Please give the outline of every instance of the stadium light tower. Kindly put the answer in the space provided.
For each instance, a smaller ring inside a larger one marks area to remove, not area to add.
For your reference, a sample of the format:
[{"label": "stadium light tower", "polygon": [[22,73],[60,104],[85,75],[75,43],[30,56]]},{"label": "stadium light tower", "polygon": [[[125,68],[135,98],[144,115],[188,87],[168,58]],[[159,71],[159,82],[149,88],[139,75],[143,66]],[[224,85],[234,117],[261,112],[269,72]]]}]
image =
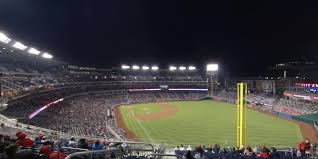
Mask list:
[{"label": "stadium light tower", "polygon": [[149,67],[147,66],[142,66],[142,70],[149,70]]},{"label": "stadium light tower", "polygon": [[137,65],[133,65],[132,68],[134,70],[139,70],[141,68]]},{"label": "stadium light tower", "polygon": [[40,50],[39,52],[38,50],[34,48],[30,48],[28,52],[28,53],[36,55],[39,55],[40,54]]},{"label": "stadium light tower", "polygon": [[24,50],[28,47],[23,44],[19,42],[15,42],[12,46],[13,47],[24,51]]},{"label": "stadium light tower", "polygon": [[8,37],[4,34],[5,33],[0,32],[0,41],[3,43],[7,44],[12,40]]},{"label": "stadium light tower", "polygon": [[179,70],[182,71],[186,70],[186,67],[182,66],[181,67],[180,65]]},{"label": "stadium light tower", "polygon": [[126,65],[122,65],[121,68],[121,69],[125,70],[130,69],[130,66]]},{"label": "stadium light tower", "polygon": [[48,53],[44,53],[43,52],[42,57],[48,59],[52,59],[53,57],[54,56]]},{"label": "stadium light tower", "polygon": [[154,71],[156,71],[160,68],[157,66],[153,66],[150,68]]},{"label": "stadium light tower", "polygon": [[193,66],[189,66],[188,69],[191,71],[195,70],[197,68]]},{"label": "stadium light tower", "polygon": [[178,68],[174,66],[170,66],[169,69],[170,71],[174,71]]},{"label": "stadium light tower", "polygon": [[209,72],[218,71],[218,66],[219,68],[218,64],[208,64],[207,67],[207,69],[208,72],[211,71]]},{"label": "stadium light tower", "polygon": [[210,64],[208,64],[206,68],[207,74],[208,90],[208,94],[211,98],[213,95],[213,93],[214,83],[218,81],[218,75],[219,65],[214,63]]}]

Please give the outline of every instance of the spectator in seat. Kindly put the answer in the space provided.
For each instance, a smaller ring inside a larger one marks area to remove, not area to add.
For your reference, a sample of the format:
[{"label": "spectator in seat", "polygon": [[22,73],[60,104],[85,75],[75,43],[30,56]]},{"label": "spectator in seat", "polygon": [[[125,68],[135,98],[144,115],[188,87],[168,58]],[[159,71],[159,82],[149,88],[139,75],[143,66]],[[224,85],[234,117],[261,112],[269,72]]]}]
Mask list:
[{"label": "spectator in seat", "polygon": [[192,149],[191,145],[188,145],[187,150],[192,151]]},{"label": "spectator in seat", "polygon": [[76,142],[74,137],[72,136],[70,139],[68,146],[71,147],[76,147]]},{"label": "spectator in seat", "polygon": [[65,159],[66,157],[66,155],[62,152],[54,152],[50,154],[49,159]]},{"label": "spectator in seat", "polygon": [[44,133],[40,131],[41,132],[39,132],[37,137],[35,137],[34,141],[36,145],[42,144],[41,143],[42,139],[43,141]]},{"label": "spectator in seat", "polygon": [[309,152],[311,147],[310,140],[309,139],[305,139],[305,140],[300,143],[299,143],[298,148],[299,152],[300,150],[301,156],[305,156],[306,152]]},{"label": "spectator in seat", "polygon": [[243,153],[244,155],[250,157],[254,155],[254,152],[250,146],[248,145],[245,149]]},{"label": "spectator in seat", "polygon": [[277,151],[277,149],[273,147],[272,150],[271,154],[271,158],[276,159],[280,159],[280,155]]},{"label": "spectator in seat", "polygon": [[35,157],[33,155],[32,150],[28,149],[26,149],[18,151],[18,146],[15,144],[11,144],[9,145],[5,148],[5,152],[6,156],[3,158],[8,159],[34,159]]},{"label": "spectator in seat", "polygon": [[26,134],[25,134],[21,132],[17,132],[16,134],[17,138],[16,144],[19,146],[23,147],[24,148],[30,148],[32,147],[34,143],[33,140],[32,140],[28,138],[27,138]]},{"label": "spectator in seat", "polygon": [[0,159],[1,159],[5,157],[4,152],[4,148],[5,150],[6,145],[4,141],[4,136],[2,135],[0,135]]},{"label": "spectator in seat", "polygon": [[11,144],[9,145],[5,148],[5,152],[7,159],[16,159],[16,153],[18,149],[18,146],[15,144]]},{"label": "spectator in seat", "polygon": [[204,151],[202,147],[202,145],[201,147],[200,145],[196,147],[196,153],[194,157],[196,159],[204,159],[207,157],[204,155]]},{"label": "spectator in seat", "polygon": [[89,149],[89,147],[87,143],[86,144],[86,139],[85,138],[81,138],[78,142],[78,146],[76,147],[84,149]]},{"label": "spectator in seat", "polygon": [[269,152],[270,152],[268,148],[266,146],[262,146],[261,152],[258,154],[259,159],[260,158],[269,158],[270,156]]},{"label": "spectator in seat", "polygon": [[46,141],[42,144],[44,145],[40,147],[39,150],[40,154],[46,155],[48,158],[52,152],[52,150],[51,143],[48,141]]},{"label": "spectator in seat", "polygon": [[103,150],[104,146],[104,145],[99,142],[99,140],[96,140],[94,144],[92,145],[92,149],[95,150]]},{"label": "spectator in seat", "polygon": [[212,152],[213,146],[211,144],[207,149],[208,152]]},{"label": "spectator in seat", "polygon": [[221,148],[220,147],[218,144],[215,144],[212,149],[213,152],[215,153],[219,153]]},{"label": "spectator in seat", "polygon": [[180,146],[180,151],[185,151],[185,149],[182,143]]},{"label": "spectator in seat", "polygon": [[191,151],[186,151],[186,152],[183,157],[183,159],[193,159],[193,157],[191,153]]}]

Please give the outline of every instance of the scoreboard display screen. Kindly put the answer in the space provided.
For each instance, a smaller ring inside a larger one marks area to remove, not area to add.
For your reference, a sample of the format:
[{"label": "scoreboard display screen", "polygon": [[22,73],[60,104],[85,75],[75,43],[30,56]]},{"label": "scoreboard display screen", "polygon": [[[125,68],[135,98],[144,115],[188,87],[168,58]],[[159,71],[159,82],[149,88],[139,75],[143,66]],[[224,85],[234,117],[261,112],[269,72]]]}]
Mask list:
[{"label": "scoreboard display screen", "polygon": [[318,93],[318,88],[305,88],[305,92],[307,92]]}]

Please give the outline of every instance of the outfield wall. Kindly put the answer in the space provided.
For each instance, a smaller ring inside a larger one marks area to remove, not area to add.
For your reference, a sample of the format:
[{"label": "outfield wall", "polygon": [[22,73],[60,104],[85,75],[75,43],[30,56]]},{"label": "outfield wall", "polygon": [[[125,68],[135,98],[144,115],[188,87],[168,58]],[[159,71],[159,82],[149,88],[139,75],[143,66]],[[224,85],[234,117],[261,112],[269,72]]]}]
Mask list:
[{"label": "outfield wall", "polygon": [[318,122],[318,118],[317,120],[318,117],[314,117],[317,116],[318,116],[318,114],[310,114],[308,115],[294,116],[293,117],[294,120],[296,120],[307,123],[313,125],[316,123],[314,122]]}]

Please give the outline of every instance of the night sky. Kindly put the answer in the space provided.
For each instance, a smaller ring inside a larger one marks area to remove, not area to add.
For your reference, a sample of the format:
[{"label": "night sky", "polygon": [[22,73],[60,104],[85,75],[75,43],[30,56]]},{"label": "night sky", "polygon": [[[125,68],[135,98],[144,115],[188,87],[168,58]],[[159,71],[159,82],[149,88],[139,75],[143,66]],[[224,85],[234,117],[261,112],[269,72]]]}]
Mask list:
[{"label": "night sky", "polygon": [[318,15],[317,4],[297,0],[284,1],[256,0],[220,1],[182,0],[178,1],[170,0],[102,0],[98,1],[87,0],[0,0],[0,30],[5,32],[15,39],[23,42],[27,45],[36,47],[40,50],[48,50],[58,59],[74,64],[89,66],[106,67],[118,66],[123,63],[128,64],[157,64],[161,67],[165,67],[169,64],[193,64],[197,66],[203,65],[210,61],[216,61],[220,63],[222,68],[232,74],[245,74],[258,75],[265,71],[267,66],[277,62],[301,59],[317,60],[318,54]]}]

